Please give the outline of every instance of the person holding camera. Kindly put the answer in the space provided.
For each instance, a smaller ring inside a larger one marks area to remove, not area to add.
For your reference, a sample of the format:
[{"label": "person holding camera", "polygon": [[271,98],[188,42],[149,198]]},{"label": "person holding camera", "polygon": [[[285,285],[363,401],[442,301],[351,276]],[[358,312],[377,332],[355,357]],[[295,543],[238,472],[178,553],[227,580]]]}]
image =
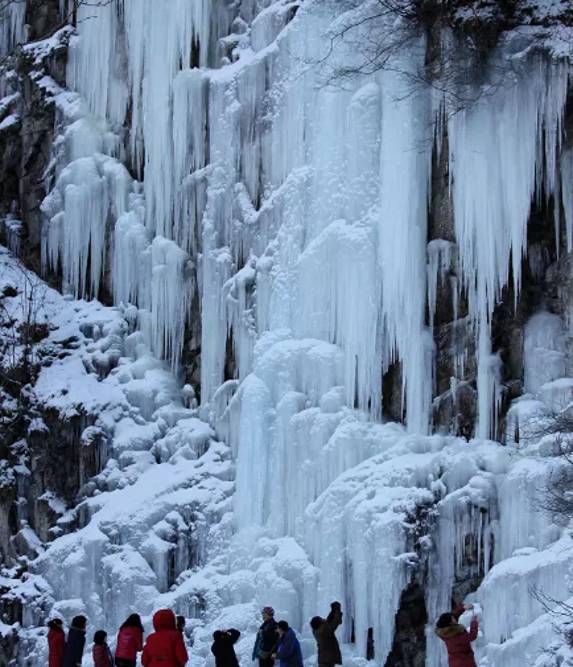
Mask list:
[{"label": "person holding camera", "polygon": [[473,610],[473,605],[461,605],[453,609],[452,613],[445,613],[440,616],[436,625],[436,634],[445,643],[448,655],[448,659],[449,667],[476,667],[475,659],[471,643],[477,638],[478,632],[478,621],[474,613],[471,621],[469,633],[463,625],[458,623],[459,618],[465,611]]},{"label": "person holding camera", "polygon": [[240,632],[235,629],[229,629],[225,630],[218,630],[213,633],[213,643],[211,647],[211,651],[215,658],[216,667],[240,667],[235,652],[234,646],[240,637]]},{"label": "person holding camera", "polygon": [[335,634],[336,630],[342,624],[342,616],[341,605],[338,601],[331,604],[331,610],[326,619],[319,616],[313,617],[310,623],[313,634],[317,644],[318,654],[318,663],[319,667],[331,667],[342,664],[342,658],[338,640]]}]

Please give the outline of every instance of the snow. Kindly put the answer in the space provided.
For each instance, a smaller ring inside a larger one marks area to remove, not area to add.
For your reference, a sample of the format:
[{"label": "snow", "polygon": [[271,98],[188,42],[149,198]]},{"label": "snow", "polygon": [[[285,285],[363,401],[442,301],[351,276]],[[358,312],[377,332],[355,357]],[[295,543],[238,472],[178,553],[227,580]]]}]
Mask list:
[{"label": "snow", "polygon": [[3,119],[0,123],[0,132],[1,132],[16,126],[20,123],[20,117],[14,114],[10,114]]}]

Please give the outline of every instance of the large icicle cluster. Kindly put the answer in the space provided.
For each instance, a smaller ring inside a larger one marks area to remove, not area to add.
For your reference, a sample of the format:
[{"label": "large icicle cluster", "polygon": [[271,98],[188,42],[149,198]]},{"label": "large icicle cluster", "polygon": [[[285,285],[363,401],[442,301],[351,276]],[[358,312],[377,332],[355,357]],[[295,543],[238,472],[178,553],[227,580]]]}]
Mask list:
[{"label": "large icicle cluster", "polygon": [[[470,109],[453,116],[448,129],[455,228],[462,284],[468,291],[469,311],[475,322],[478,339],[478,376],[479,414],[478,433],[482,438],[498,432],[494,425],[499,405],[499,379],[496,375],[496,361],[491,352],[491,319],[504,287],[512,280],[516,300],[520,292],[522,259],[526,251],[527,227],[533,198],[543,192],[547,198],[557,194],[555,209],[560,210],[559,198],[561,177],[558,167],[562,121],[568,84],[568,67],[565,63],[558,65],[534,58],[517,79],[484,96]],[[565,167],[563,175],[563,192],[569,192],[568,174]],[[564,198],[563,205],[568,209],[568,203]],[[557,240],[560,227],[557,223]]]},{"label": "large icicle cluster", "polygon": [[[435,270],[425,271],[434,104],[424,88],[411,94],[411,81],[423,64],[425,44],[420,41],[382,73],[358,77],[350,90],[325,87],[319,62],[328,46],[329,15],[318,6],[307,10],[273,42],[293,3],[276,3],[256,17],[250,34],[236,36],[233,63],[213,71],[207,67],[229,62],[217,37],[229,29],[232,17],[216,4],[178,2],[165,11],[155,2],[144,15],[138,3],[125,2],[98,8],[80,8],[79,36],[72,41],[68,83],[84,97],[92,116],[90,131],[83,125],[65,130],[114,158],[126,157],[134,175],[145,175],[141,187],[131,182],[130,191],[142,193],[128,213],[112,201],[96,177],[77,176],[91,201],[88,224],[65,223],[84,196],[63,179],[60,189],[66,215],[49,214],[54,226],[47,234],[52,267],[59,256],[69,286],[79,295],[98,294],[107,250],[120,255],[111,262],[115,299],[127,299],[150,311],[158,353],[176,358],[182,350],[181,331],[168,331],[174,310],[155,310],[134,268],[150,263],[142,257],[156,234],[175,243],[196,262],[203,307],[202,400],[207,403],[225,379],[227,327],[240,380],[253,369],[253,344],[264,331],[288,327],[297,338],[311,337],[337,344],[344,352],[346,403],[380,417],[383,373],[396,359],[401,363],[404,406],[411,431],[426,433],[430,426],[433,373],[431,330],[426,326],[426,308],[432,323],[435,300]],[[457,252],[450,257],[457,265],[456,299],[467,292],[471,320],[476,330],[480,436],[495,434],[500,395],[497,361],[490,348],[492,311],[511,277],[517,295],[529,213],[534,194],[561,196],[567,224],[572,215],[567,179],[570,159],[558,160],[567,82],[567,65],[555,66],[540,58],[524,57],[509,80],[487,92],[468,109],[452,115],[447,127]],[[186,318],[194,287],[186,282],[187,299],[179,299],[178,319]],[[81,237],[74,242],[58,230],[78,224]],[[356,55],[342,48],[332,56],[351,64]],[[163,58],[154,57],[161,45],[169,45]],[[125,130],[127,154],[119,147]],[[111,140],[110,131],[119,133],[120,142]],[[174,270],[175,283],[186,279]],[[510,120],[521,109],[517,126]]]}]

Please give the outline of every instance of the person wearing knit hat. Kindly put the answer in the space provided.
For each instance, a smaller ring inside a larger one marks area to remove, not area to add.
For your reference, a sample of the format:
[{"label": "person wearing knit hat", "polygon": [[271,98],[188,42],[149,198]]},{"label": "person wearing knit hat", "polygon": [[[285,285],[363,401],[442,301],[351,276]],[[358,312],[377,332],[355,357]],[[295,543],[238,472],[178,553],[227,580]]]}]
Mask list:
[{"label": "person wearing knit hat", "polygon": [[263,622],[258,631],[252,655],[253,662],[258,659],[259,663],[259,667],[273,667],[274,663],[272,656],[277,643],[277,636],[276,634],[277,624],[274,618],[274,609],[269,606],[265,606],[261,611]]}]

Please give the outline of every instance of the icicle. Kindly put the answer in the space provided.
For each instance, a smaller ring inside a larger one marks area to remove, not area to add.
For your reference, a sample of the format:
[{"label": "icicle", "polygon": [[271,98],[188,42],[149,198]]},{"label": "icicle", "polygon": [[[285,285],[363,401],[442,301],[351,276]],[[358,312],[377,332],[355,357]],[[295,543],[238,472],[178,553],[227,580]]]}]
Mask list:
[{"label": "icicle", "polygon": [[[379,259],[382,289],[382,316],[387,332],[386,344],[389,358],[396,352],[402,363],[408,427],[413,431],[423,433],[428,431],[432,384],[432,340],[424,325],[426,290],[426,236],[428,184],[429,180],[431,135],[428,123],[429,111],[427,90],[413,94],[405,77],[392,69],[382,74],[383,103],[381,153],[381,177],[382,187],[378,227]],[[423,48],[420,42],[410,56],[405,56],[395,67],[400,71],[408,71],[417,67]]]},{"label": "icicle", "polygon": [[116,218],[124,213],[128,204],[128,195],[133,183],[125,167],[111,158],[100,155],[95,157],[85,157],[75,160],[62,171],[56,183],[56,188],[42,204],[42,209],[50,221],[43,241],[48,245],[42,255],[47,261],[43,269],[55,269],[60,265],[63,273],[64,283],[77,297],[97,297],[106,264],[108,221]]},{"label": "icicle", "polygon": [[[239,439],[242,443],[237,460],[237,491],[235,497],[235,516],[239,527],[263,525],[268,513],[268,459],[269,455],[268,436],[271,401],[270,393],[264,382],[254,376],[248,376],[241,388],[241,414],[239,428]],[[249,445],[245,446],[247,440]]]},{"label": "icicle", "polygon": [[205,204],[206,174],[202,170],[208,158],[207,113],[208,88],[206,78],[197,70],[184,70],[175,77],[173,84],[173,117],[174,181],[177,190],[175,208],[174,237],[185,250],[195,255],[197,251],[196,239],[200,237],[200,225]]},{"label": "icicle", "polygon": [[5,56],[11,53],[18,44],[22,44],[26,38],[26,27],[25,22],[26,6],[26,2],[9,2],[3,4],[4,6],[0,8],[0,56]]},{"label": "icicle", "polygon": [[[140,0],[124,0],[124,17],[126,28],[127,54],[132,103],[131,152],[135,163],[140,166],[144,147],[145,167],[146,224],[152,232],[171,237],[174,211],[174,154],[177,170],[185,169],[184,160],[177,158],[188,146],[173,143],[184,138],[185,128],[189,127],[188,114],[192,119],[196,112],[200,118],[205,111],[188,107],[186,115],[183,105],[197,101],[196,92],[200,87],[191,87],[189,98],[180,98],[179,85],[173,82],[178,71],[187,69],[193,64],[191,60],[193,45],[199,45],[199,66],[207,63],[210,46],[211,20],[211,3],[207,0],[190,3],[183,0],[144,0],[144,8]],[[200,163],[202,146],[197,141],[194,147],[195,162]],[[201,132],[200,123],[192,120],[196,134]],[[161,53],[161,57],[151,56]]]},{"label": "icicle", "polygon": [[341,220],[329,226],[308,246],[300,257],[297,274],[297,290],[299,297],[300,316],[294,324],[296,333],[301,337],[312,337],[338,343],[345,351],[345,375],[344,382],[347,404],[352,406],[356,403],[359,407],[379,414],[381,403],[381,351],[377,336],[378,314],[375,292],[377,277],[372,231],[368,227],[347,225]]},{"label": "icicle", "polygon": [[573,147],[568,147],[561,153],[561,182],[560,184],[561,198],[564,214],[567,252],[571,252],[573,248]]},{"label": "icicle", "polygon": [[144,309],[149,309],[151,305],[151,297],[149,289],[149,279],[151,272],[151,266],[146,266],[145,254],[150,244],[149,235],[143,223],[142,215],[132,209],[118,218],[114,229],[113,286],[114,303],[135,304]]},{"label": "icicle", "polygon": [[[453,244],[448,241],[437,239],[430,242],[427,247],[428,261],[427,267],[428,275],[427,279],[428,299],[428,306],[430,325],[430,329],[433,329],[435,313],[437,301],[438,280],[440,285],[442,285],[446,276],[451,269],[453,250]],[[454,317],[454,321],[458,318]]]},{"label": "icicle", "polygon": [[[521,264],[526,245],[526,230],[532,201],[541,184],[551,192],[555,185],[555,157],[559,144],[567,81],[566,69],[545,64],[534,58],[517,75],[513,84],[500,87],[489,96],[450,118],[448,129],[450,144],[450,173],[456,234],[459,251],[458,263],[464,289],[468,290],[469,312],[475,324],[478,338],[478,382],[480,394],[478,434],[482,437],[489,437],[496,421],[493,411],[498,399],[494,396],[495,385],[491,375],[491,345],[489,341],[491,317],[495,306],[510,278],[509,273],[511,265],[514,293],[517,299],[521,283]],[[547,78],[547,67],[552,73]]]},{"label": "icicle", "polygon": [[221,297],[223,288],[231,276],[232,260],[227,247],[212,251],[203,257],[202,286],[202,333],[201,396],[203,403],[207,403],[224,380],[224,371],[227,336],[226,317],[226,305]]},{"label": "icicle", "polygon": [[99,117],[108,119],[114,127],[121,127],[126,115],[128,98],[124,72],[118,69],[125,58],[122,48],[123,44],[121,27],[118,14],[117,3],[80,3],[76,10],[77,14],[78,36],[70,41],[67,75],[69,87],[81,93],[93,114]]},{"label": "icicle", "polygon": [[188,255],[170,240],[156,236],[151,245],[151,313],[153,349],[158,356],[169,359],[174,367],[178,366],[183,348],[185,329],[188,318],[193,289]]},{"label": "icicle", "polygon": [[226,296],[227,304],[227,311],[228,335],[232,337],[237,369],[237,377],[242,381],[252,369],[252,357],[256,334],[254,311],[253,290],[256,278],[255,265],[255,260],[253,256],[223,287],[223,292]]}]

